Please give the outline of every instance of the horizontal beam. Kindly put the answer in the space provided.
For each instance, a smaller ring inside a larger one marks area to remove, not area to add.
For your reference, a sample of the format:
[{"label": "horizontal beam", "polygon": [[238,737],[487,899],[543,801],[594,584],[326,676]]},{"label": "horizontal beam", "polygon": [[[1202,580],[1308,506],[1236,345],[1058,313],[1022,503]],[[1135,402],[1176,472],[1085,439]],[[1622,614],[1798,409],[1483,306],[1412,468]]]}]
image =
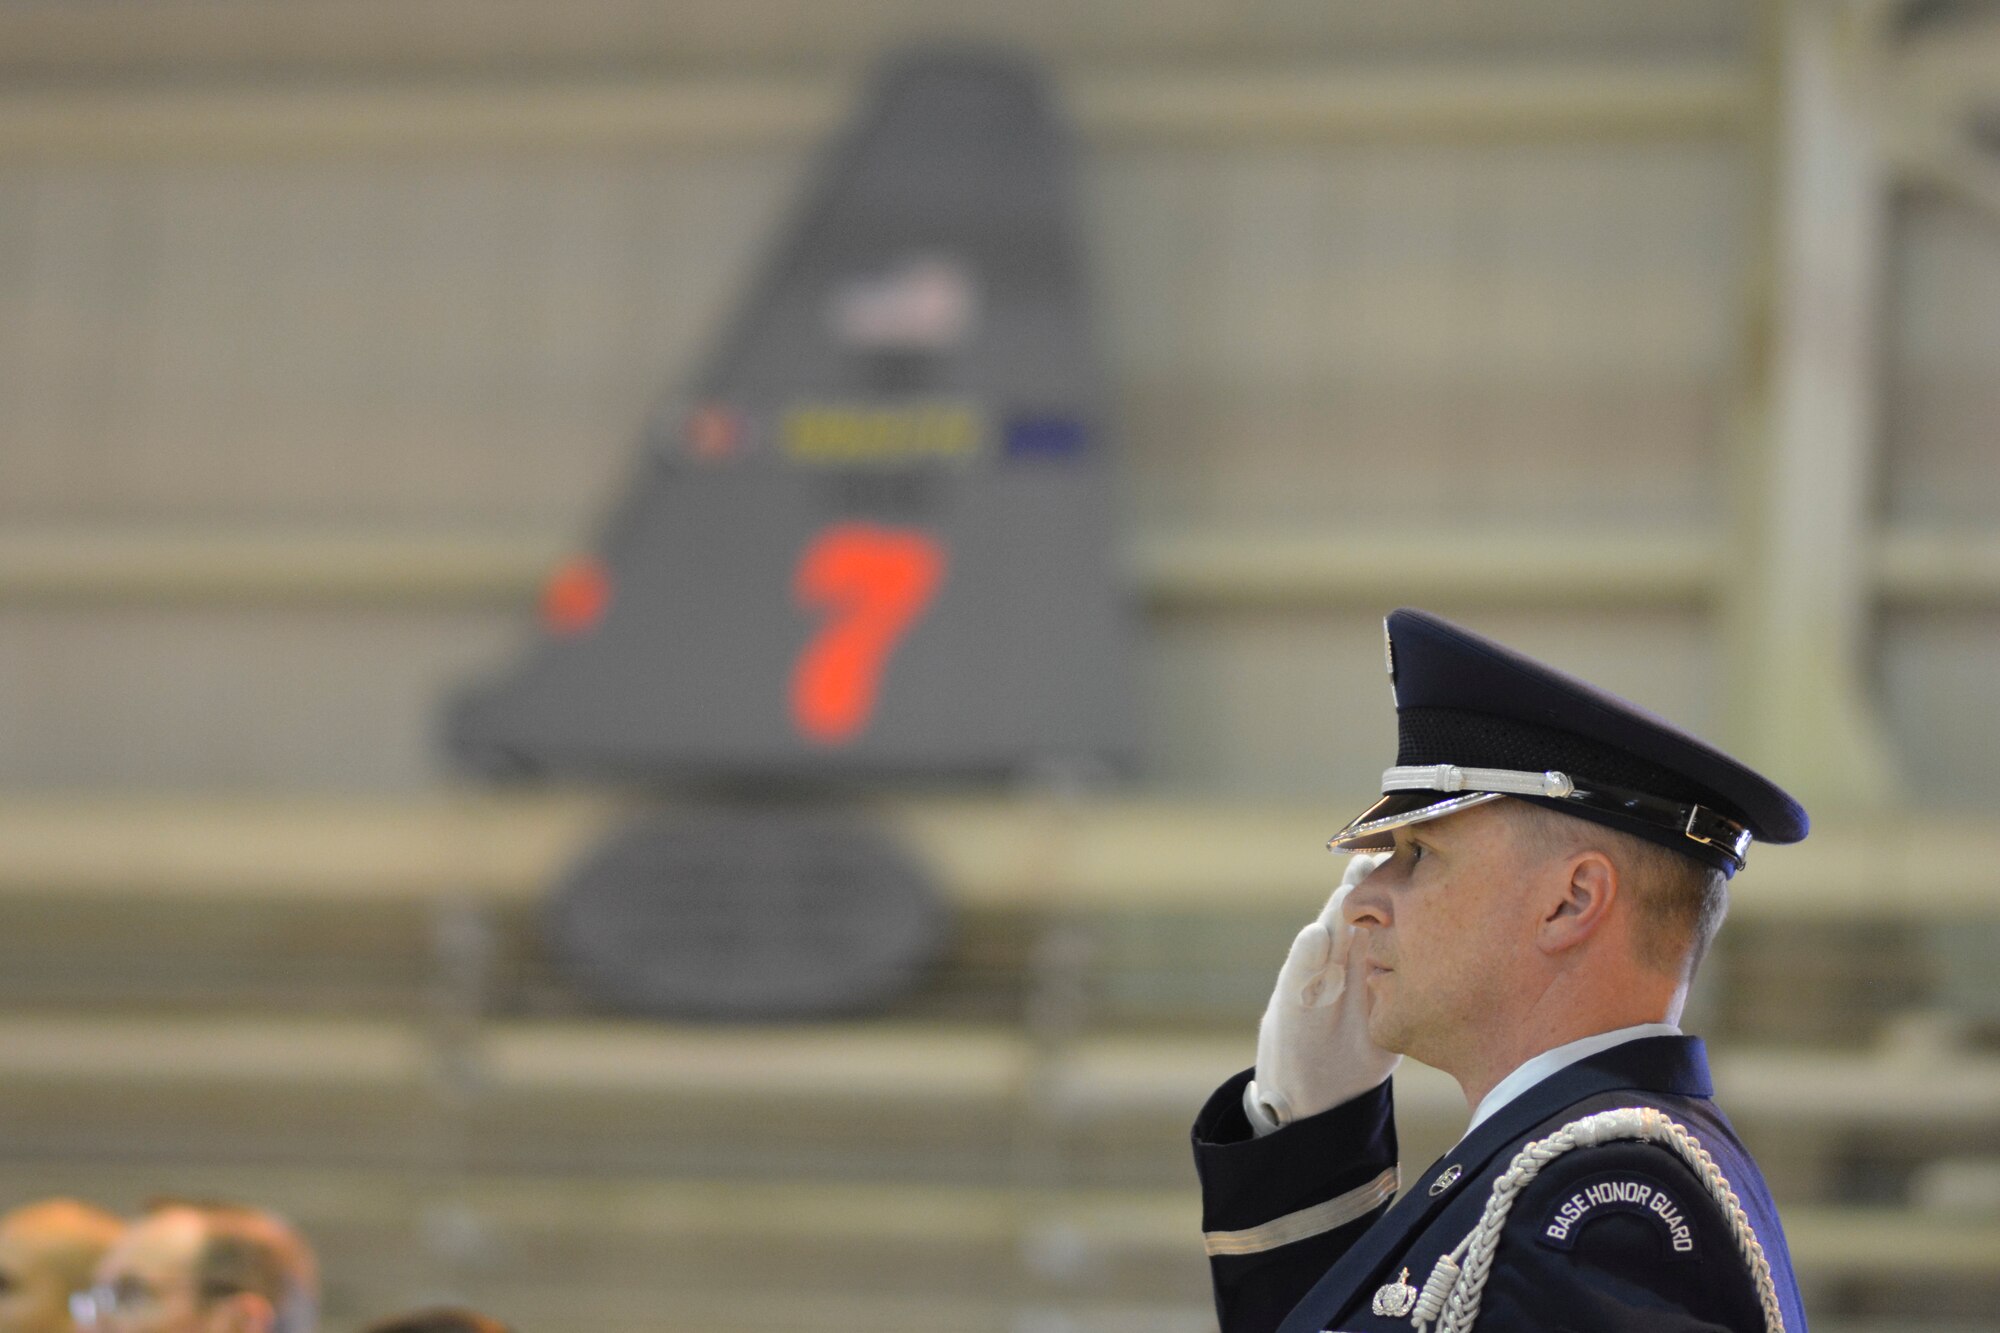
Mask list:
[{"label": "horizontal beam", "polygon": [[609,828],[620,812],[615,803],[590,798],[512,797],[475,793],[401,801],[387,798],[195,800],[27,795],[0,806],[0,846],[19,838],[18,856],[0,859],[0,892],[61,896],[151,897],[225,901],[269,897],[362,902],[388,900],[447,901],[461,897],[481,901],[527,900],[548,875]]},{"label": "horizontal beam", "polygon": [[[855,89],[825,77],[713,76],[646,80],[353,86],[137,87],[19,87],[0,96],[0,161],[298,158],[362,155],[719,149],[814,143],[839,122],[854,100]],[[1479,67],[1090,73],[1064,83],[1065,99],[1092,141],[1181,143],[1440,139],[1454,141],[1563,138],[1700,137],[1735,133],[1749,111],[1751,90],[1744,70],[1723,61],[1502,68]]]},{"label": "horizontal beam", "polygon": [[1154,601],[1170,605],[1248,603],[1381,605],[1384,600],[1549,604],[1701,604],[1710,598],[1724,569],[1720,549],[1694,535],[1658,533],[1449,530],[1444,533],[1399,529],[1374,532],[1349,528],[1339,533],[1181,532],[1139,537],[1134,544],[1134,567],[1142,590]]},{"label": "horizontal beam", "polygon": [[[811,1241],[864,1246],[877,1253],[911,1246],[1014,1250],[1025,1239],[1049,1233],[1090,1263],[1112,1257],[1179,1270],[1190,1261],[1190,1219],[1198,1216],[1199,1201],[1189,1189],[1039,1189],[1008,1186],[572,1177],[485,1172],[465,1174],[451,1181],[451,1202],[480,1225],[517,1244],[574,1245],[641,1239],[668,1250],[720,1240],[767,1243]],[[1814,1277],[1975,1278],[1990,1276],[2000,1225],[1991,1219],[1930,1216],[1908,1209],[1794,1205],[1783,1212],[1794,1264]],[[296,1200],[289,1208],[307,1228],[346,1234],[375,1230],[407,1242],[410,1179],[381,1170],[336,1172],[313,1167],[221,1165],[212,1169],[237,1197]],[[122,1197],[145,1169],[98,1161],[27,1165],[38,1181],[60,1164],[65,1189],[98,1197]]]},{"label": "horizontal beam", "polygon": [[[449,793],[401,798],[236,798],[60,797],[22,791],[0,798],[0,896],[120,899],[533,902],[620,819],[646,806],[610,797]],[[968,907],[1068,912],[1301,910],[1319,905],[1335,881],[1340,863],[1322,848],[1348,807],[1101,796],[1068,801],[1035,796],[829,798],[816,809],[876,820],[899,835],[948,895]],[[1829,821],[1798,847],[1756,848],[1733,894],[1733,915],[1746,919],[1863,921],[1928,916],[1989,920],[2000,914],[2000,826],[1989,820],[1931,815]]]},{"label": "horizontal beam", "polygon": [[565,552],[556,538],[484,533],[353,532],[247,528],[237,530],[37,528],[15,524],[0,533],[0,602],[119,603],[520,603],[531,597]]},{"label": "horizontal beam", "polygon": [[[1545,605],[1704,605],[1716,596],[1728,572],[1721,547],[1698,533],[1454,530],[1448,541],[1407,530],[1348,530],[1335,534],[1248,529],[1141,533],[1129,543],[1129,571],[1143,596],[1161,607],[1243,604],[1380,606],[1386,599]],[[0,604],[525,604],[572,546],[557,536],[458,532],[384,532],[247,528],[229,531],[15,525],[0,533]],[[1880,531],[1869,568],[1882,597],[1901,604],[2000,605],[2000,533],[1909,528]]]},{"label": "horizontal beam", "polygon": [[[1184,1115],[1255,1053],[1242,1036],[1116,1035],[1081,1038],[1049,1051],[1018,1027],[899,1022],[717,1027],[672,1023],[493,1021],[481,1023],[478,1053],[481,1094],[498,1100],[582,1098],[850,1106],[872,1100],[931,1109],[1015,1104],[1032,1092],[1036,1110],[1066,1124]],[[256,1089],[324,1086],[428,1096],[435,1052],[418,1029],[401,1020],[66,1016],[0,1018],[0,1080],[9,1088],[84,1083],[103,1087],[163,1080],[252,1094]],[[1713,1057],[1733,1116],[1792,1131],[1957,1132],[1991,1125],[2000,1102],[2000,1058],[1964,1049],[1839,1051],[1796,1046],[1725,1045]],[[1462,1128],[1468,1109],[1455,1079],[1412,1060],[1395,1074],[1398,1112],[1451,1135]]]},{"label": "horizontal beam", "polygon": [[1650,61],[1618,65],[1464,66],[1376,70],[1332,67],[1303,71],[1270,70],[1166,76],[1147,73],[1081,76],[1075,82],[1074,105],[1085,132],[1101,138],[1255,141],[1274,138],[1483,140],[1708,136],[1738,133],[1750,114],[1753,93],[1747,70],[1732,62]]},{"label": "horizontal beam", "polygon": [[37,89],[0,94],[0,161],[275,159],[505,151],[516,152],[698,148],[718,150],[775,143],[804,143],[833,124],[843,105],[837,87],[827,80],[687,79],[638,87],[591,83],[559,87],[333,87]]},{"label": "horizontal beam", "polygon": [[1900,604],[1924,606],[1994,606],[2000,603],[2000,532],[1924,530],[1891,528],[1878,535],[1874,568],[1877,589],[1884,598]]},{"label": "horizontal beam", "polygon": [[[1506,25],[1474,22],[1424,6],[1384,13],[1367,6],[1319,6],[1238,14],[1185,0],[1143,7],[1143,21],[1118,21],[1127,11],[1068,0],[1014,0],[1005,6],[912,4],[907,0],[846,0],[832,8],[798,0],[674,0],[563,0],[312,0],[308,3],[231,0],[9,0],[0,7],[0,82],[60,82],[235,77],[319,80],[359,71],[454,77],[481,70],[724,69],[752,64],[790,68],[851,67],[913,41],[944,39],[1040,51],[1063,63],[1092,60],[1188,65],[1226,52],[1281,66],[1336,54],[1364,60],[1403,48],[1469,47],[1492,63],[1523,51],[1598,46],[1605,32],[1653,36],[1653,45],[1672,51],[1712,26],[1697,17],[1605,21],[1586,0],[1548,0],[1510,12]],[[1593,40],[1576,42],[1570,18],[1586,13]]]}]

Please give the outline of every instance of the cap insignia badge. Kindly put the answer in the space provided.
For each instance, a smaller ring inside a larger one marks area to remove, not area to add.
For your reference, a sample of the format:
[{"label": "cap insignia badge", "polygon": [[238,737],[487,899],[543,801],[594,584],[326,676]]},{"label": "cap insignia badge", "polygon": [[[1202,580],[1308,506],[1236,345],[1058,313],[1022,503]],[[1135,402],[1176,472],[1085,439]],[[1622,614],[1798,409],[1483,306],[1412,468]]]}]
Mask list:
[{"label": "cap insignia badge", "polygon": [[1409,1269],[1405,1268],[1397,1281],[1380,1287],[1374,1294],[1371,1303],[1371,1310],[1377,1317],[1400,1318],[1407,1316],[1414,1307],[1419,1295],[1418,1291],[1407,1283]]}]

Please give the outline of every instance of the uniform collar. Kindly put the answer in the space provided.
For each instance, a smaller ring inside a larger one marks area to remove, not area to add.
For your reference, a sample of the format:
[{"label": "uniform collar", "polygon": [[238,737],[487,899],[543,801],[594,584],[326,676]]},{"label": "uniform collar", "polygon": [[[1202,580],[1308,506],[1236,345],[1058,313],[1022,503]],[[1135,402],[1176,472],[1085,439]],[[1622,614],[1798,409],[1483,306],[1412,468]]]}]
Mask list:
[{"label": "uniform collar", "polygon": [[1660,1036],[1680,1037],[1681,1029],[1670,1023],[1646,1023],[1588,1036],[1543,1052],[1524,1062],[1494,1086],[1479,1103],[1463,1136],[1469,1136],[1496,1112],[1527,1090],[1559,1071],[1589,1056],[1636,1039]]},{"label": "uniform collar", "polygon": [[[1422,1227],[1472,1183],[1481,1181],[1484,1168],[1503,1149],[1574,1104],[1602,1094],[1628,1090],[1704,1099],[1713,1095],[1704,1044],[1698,1037],[1657,1036],[1635,1039],[1583,1056],[1544,1078],[1498,1108],[1437,1163],[1413,1181],[1412,1188],[1369,1228],[1312,1288],[1281,1324],[1279,1333],[1305,1333],[1326,1328],[1357,1296],[1382,1281],[1382,1269]],[[1442,1172],[1449,1179],[1432,1191]]]}]

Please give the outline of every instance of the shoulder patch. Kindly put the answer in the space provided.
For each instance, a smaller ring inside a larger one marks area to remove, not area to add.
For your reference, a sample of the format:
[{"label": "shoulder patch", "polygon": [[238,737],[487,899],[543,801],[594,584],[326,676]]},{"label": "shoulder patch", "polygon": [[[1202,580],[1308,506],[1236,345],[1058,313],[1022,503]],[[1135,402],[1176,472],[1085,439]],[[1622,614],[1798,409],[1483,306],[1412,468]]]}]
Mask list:
[{"label": "shoulder patch", "polygon": [[1658,1224],[1662,1232],[1665,1256],[1678,1261],[1698,1258],[1690,1222],[1679,1191],[1671,1189],[1654,1177],[1625,1170],[1602,1173],[1582,1180],[1537,1224],[1536,1237],[1542,1245],[1561,1250],[1572,1249],[1580,1232],[1592,1222],[1611,1213],[1634,1213]]}]

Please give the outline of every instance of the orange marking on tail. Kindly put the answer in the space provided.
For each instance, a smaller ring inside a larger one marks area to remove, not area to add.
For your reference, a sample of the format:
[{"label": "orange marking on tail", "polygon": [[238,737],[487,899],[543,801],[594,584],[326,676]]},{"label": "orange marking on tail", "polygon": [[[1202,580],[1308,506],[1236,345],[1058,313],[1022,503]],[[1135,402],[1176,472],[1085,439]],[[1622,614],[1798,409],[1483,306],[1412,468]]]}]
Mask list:
[{"label": "orange marking on tail", "polygon": [[541,603],[541,613],[544,624],[553,633],[566,636],[588,632],[601,621],[611,602],[612,582],[608,569],[595,557],[577,557],[558,569],[545,585]]}]

